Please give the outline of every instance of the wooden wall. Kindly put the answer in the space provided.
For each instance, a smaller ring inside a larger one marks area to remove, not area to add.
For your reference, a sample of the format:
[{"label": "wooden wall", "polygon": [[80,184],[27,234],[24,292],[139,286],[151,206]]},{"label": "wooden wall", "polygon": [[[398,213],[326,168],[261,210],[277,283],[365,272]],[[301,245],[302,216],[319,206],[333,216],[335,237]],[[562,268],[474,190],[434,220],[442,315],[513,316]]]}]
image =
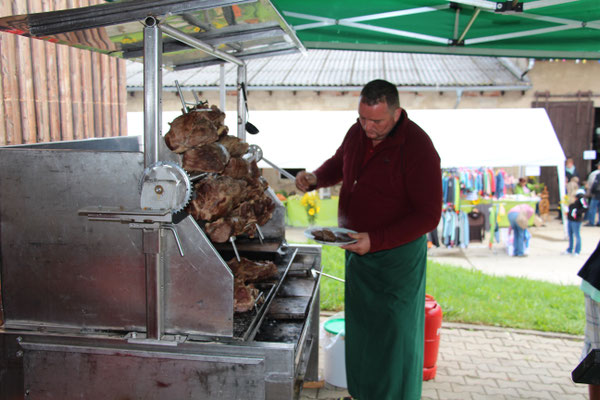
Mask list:
[{"label": "wooden wall", "polygon": [[[89,51],[6,33],[0,33],[0,145],[7,145],[127,135],[126,106],[126,75],[125,62],[120,59]],[[0,0],[0,17],[12,15],[41,12],[99,4],[103,0]]]}]

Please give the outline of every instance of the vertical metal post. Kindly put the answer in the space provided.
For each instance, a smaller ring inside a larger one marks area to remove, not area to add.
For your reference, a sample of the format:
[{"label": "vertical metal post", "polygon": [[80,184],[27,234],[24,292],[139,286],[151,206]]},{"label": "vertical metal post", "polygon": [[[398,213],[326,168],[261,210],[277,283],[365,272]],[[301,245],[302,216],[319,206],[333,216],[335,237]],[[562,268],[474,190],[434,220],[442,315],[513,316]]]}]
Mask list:
[{"label": "vertical metal post", "polygon": [[219,90],[220,96],[220,108],[224,113],[226,110],[226,94],[225,73],[225,66],[223,62],[221,65],[220,63],[220,92]]},{"label": "vertical metal post", "polygon": [[158,229],[145,229],[143,233],[143,245],[145,258],[146,278],[146,322],[147,338],[160,340],[164,331],[164,252],[161,247],[163,246],[162,234],[162,230]]},{"label": "vertical metal post", "polygon": [[162,119],[162,39],[162,35],[161,31],[158,27],[158,21],[153,17],[149,17],[145,19],[144,36],[144,166],[147,167],[153,164],[159,160],[158,141],[161,135]]},{"label": "vertical metal post", "polygon": [[246,112],[244,98],[243,88],[242,84],[246,85],[246,65],[239,65],[238,68],[237,80],[238,102],[238,128],[237,137],[245,141],[246,139],[246,133],[245,129],[246,121]]},{"label": "vertical metal post", "polygon": [[[151,16],[145,19],[144,36],[144,166],[147,167],[159,161],[159,150],[158,143],[161,138],[162,116],[162,33],[158,26],[158,21]],[[143,240],[146,274],[146,322],[147,338],[160,340],[164,330],[164,264],[161,235],[161,229],[143,229]]]}]

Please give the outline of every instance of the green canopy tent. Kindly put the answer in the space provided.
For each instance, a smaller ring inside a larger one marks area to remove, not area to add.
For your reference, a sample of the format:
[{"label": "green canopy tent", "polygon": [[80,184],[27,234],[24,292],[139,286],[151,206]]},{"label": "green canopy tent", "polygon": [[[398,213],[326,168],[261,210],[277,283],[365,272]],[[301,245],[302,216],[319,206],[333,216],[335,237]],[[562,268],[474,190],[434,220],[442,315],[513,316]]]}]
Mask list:
[{"label": "green canopy tent", "polygon": [[[379,0],[374,3],[354,0],[315,1],[271,0],[306,48],[379,51],[540,58],[567,58],[600,59],[600,2],[596,0],[519,0],[499,2],[484,0]],[[558,176],[560,192],[565,192],[564,166],[560,165]],[[564,215],[563,220],[566,236],[566,223]]]},{"label": "green canopy tent", "polygon": [[532,0],[499,2],[484,0],[380,0],[373,2],[350,0],[318,1],[272,0],[275,6],[287,22],[292,26],[301,42],[308,48],[475,55],[547,58],[600,58],[600,2],[596,0]]}]

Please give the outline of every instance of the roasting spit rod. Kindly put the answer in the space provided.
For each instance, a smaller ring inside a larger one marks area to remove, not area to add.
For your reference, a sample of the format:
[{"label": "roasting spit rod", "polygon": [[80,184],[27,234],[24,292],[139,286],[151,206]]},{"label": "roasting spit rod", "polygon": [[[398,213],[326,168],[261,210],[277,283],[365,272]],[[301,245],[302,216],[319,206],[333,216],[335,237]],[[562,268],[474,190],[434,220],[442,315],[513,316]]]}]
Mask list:
[{"label": "roasting spit rod", "polygon": [[236,246],[235,243],[236,236],[231,236],[229,239],[230,243],[231,242],[235,255],[238,262],[241,262],[241,259]]},{"label": "roasting spit rod", "polygon": [[345,280],[328,274],[324,273],[313,268],[312,267],[311,272],[315,277],[317,273],[318,274],[332,279],[342,282],[345,282]]},{"label": "roasting spit rod", "polygon": [[183,96],[178,80],[175,80],[176,87],[182,104],[182,113],[185,114],[188,112],[187,107],[187,105]]},{"label": "roasting spit rod", "polygon": [[257,231],[260,243],[263,244],[264,242],[264,236],[260,227],[257,222],[255,224]]},{"label": "roasting spit rod", "polygon": [[289,179],[295,182],[295,176],[291,174],[283,169],[277,166],[273,163],[266,159],[267,158],[262,157],[262,161],[266,162],[268,164],[277,170],[283,175],[287,177]]},{"label": "roasting spit rod", "polygon": [[250,154],[252,158],[257,161],[255,162],[264,161],[289,179],[295,182],[295,176],[284,170],[265,158],[264,158],[262,150],[258,145],[253,144],[249,146],[248,154]]}]

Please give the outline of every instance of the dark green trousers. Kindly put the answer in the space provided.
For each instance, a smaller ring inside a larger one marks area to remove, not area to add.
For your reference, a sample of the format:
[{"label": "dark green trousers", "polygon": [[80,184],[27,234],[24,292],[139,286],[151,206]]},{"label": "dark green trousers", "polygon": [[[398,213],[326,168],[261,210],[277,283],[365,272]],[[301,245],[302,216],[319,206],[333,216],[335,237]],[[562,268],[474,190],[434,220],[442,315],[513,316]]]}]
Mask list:
[{"label": "dark green trousers", "polygon": [[362,256],[346,251],[345,313],[346,367],[349,394],[354,398],[361,400],[416,400],[421,398],[423,365],[425,305],[426,240],[424,236],[412,242],[393,249],[371,253]]}]

